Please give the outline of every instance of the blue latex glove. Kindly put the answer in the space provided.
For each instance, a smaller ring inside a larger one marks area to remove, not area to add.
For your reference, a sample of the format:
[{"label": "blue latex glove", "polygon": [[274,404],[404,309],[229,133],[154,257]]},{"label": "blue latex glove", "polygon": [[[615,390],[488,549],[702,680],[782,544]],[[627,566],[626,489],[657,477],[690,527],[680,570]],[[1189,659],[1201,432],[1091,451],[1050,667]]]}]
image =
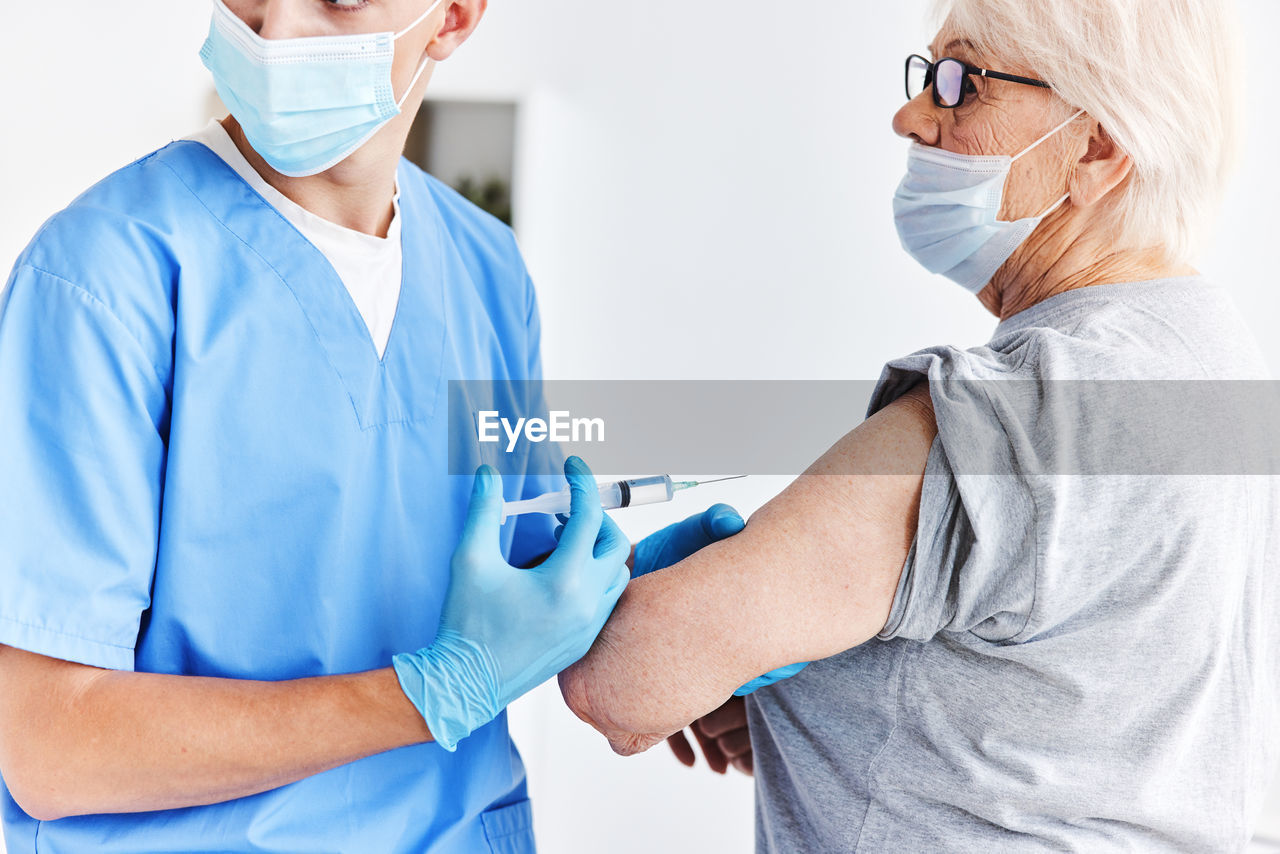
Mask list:
[{"label": "blue latex glove", "polygon": [[601,510],[595,479],[582,460],[572,456],[564,466],[571,489],[571,512],[557,548],[541,565],[526,570],[509,565],[500,551],[499,532],[503,498],[500,475],[491,467],[482,466],[476,474],[467,521],[451,562],[451,578],[434,643],[419,652],[394,656],[393,665],[403,690],[422,715],[437,743],[452,752],[460,740],[493,719],[512,701],[581,658],[589,650],[630,578],[625,562],[631,549],[627,538]]},{"label": "blue latex glove", "polygon": [[725,504],[716,504],[705,511],[668,526],[646,537],[636,544],[631,577],[637,578],[657,570],[666,568],[688,557],[708,545],[736,534],[745,528],[745,522],[735,509]]},{"label": "blue latex glove", "polygon": [[[745,528],[745,523],[736,510],[725,504],[716,504],[705,511],[668,526],[641,540],[635,547],[632,578],[637,578],[649,573],[675,564],[708,545],[738,533]],[[766,686],[795,675],[808,665],[808,661],[779,668],[754,679],[734,692],[734,696],[744,696]]]},{"label": "blue latex glove", "polygon": [[809,662],[802,662],[778,668],[752,680],[732,693],[735,696],[745,696],[759,689],[794,676],[806,667]]}]

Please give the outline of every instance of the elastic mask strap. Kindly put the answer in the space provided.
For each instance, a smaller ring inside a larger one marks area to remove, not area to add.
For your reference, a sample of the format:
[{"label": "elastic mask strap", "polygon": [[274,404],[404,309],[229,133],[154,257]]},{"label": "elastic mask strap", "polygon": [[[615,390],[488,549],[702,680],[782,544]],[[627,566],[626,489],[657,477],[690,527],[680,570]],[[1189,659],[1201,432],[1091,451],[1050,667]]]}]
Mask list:
[{"label": "elastic mask strap", "polygon": [[1053,136],[1086,112],[1084,109],[1081,109],[1065,121],[1047,133],[1020,153],[1011,159],[1015,162]]},{"label": "elastic mask strap", "polygon": [[425,72],[433,61],[428,57],[420,64],[419,68],[405,92],[397,101],[396,105],[398,110],[403,108],[403,106]]},{"label": "elastic mask strap", "polygon": [[1070,197],[1069,192],[1060,199],[1036,219],[1043,220],[1063,205]]},{"label": "elastic mask strap", "polygon": [[[431,58],[427,57],[422,62],[405,92],[397,101],[397,110],[402,109],[404,104],[431,63]],[[427,10],[406,28],[394,34],[393,40],[397,40],[417,27],[424,21],[439,7],[443,0],[435,0]]]},{"label": "elastic mask strap", "polygon": [[393,40],[398,40],[405,35],[414,29],[429,17],[439,6],[443,0],[435,0],[429,8],[409,25],[393,35]]}]

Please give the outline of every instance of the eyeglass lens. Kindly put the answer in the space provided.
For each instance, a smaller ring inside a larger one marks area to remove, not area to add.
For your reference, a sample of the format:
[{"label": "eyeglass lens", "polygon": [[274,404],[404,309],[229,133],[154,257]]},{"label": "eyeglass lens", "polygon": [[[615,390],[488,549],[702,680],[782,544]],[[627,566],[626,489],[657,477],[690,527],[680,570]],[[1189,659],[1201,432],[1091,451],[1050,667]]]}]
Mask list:
[{"label": "eyeglass lens", "polygon": [[906,74],[906,91],[908,100],[912,100],[925,90],[929,82],[928,77],[930,69],[929,63],[922,57],[914,55],[908,59]]},{"label": "eyeglass lens", "polygon": [[946,107],[956,107],[962,102],[966,76],[965,66],[957,60],[945,58],[933,65],[922,57],[914,55],[908,59],[906,74],[907,97],[911,101],[932,84],[934,88],[934,94],[939,104]]},{"label": "eyeglass lens", "polygon": [[943,106],[950,107],[958,105],[961,99],[966,75],[964,65],[956,60],[944,59],[934,65],[934,78],[933,82],[936,96]]}]

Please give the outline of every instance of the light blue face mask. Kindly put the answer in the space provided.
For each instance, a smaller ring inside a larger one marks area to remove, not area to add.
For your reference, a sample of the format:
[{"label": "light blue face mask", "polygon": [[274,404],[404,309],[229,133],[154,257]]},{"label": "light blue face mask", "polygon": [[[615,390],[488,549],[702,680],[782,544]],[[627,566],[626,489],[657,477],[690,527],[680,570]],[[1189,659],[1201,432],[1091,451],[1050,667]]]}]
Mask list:
[{"label": "light blue face mask", "polygon": [[1068,200],[1068,193],[1040,215],[1011,222],[998,221],[1006,183],[1013,164],[1085,113],[1081,110],[1015,156],[976,156],[959,154],[918,144],[911,145],[907,174],[896,191],[894,201],[895,223],[903,248],[928,271],[941,274],[977,295],[996,273],[1047,216]]},{"label": "light blue face mask", "polygon": [[215,0],[212,24],[200,57],[211,72],[220,97],[242,128],[250,144],[278,173],[295,178],[321,173],[350,156],[397,114],[431,62],[424,58],[405,94],[397,101],[391,79],[395,42],[423,22],[444,0],[437,0],[415,21],[399,32],[267,40],[253,31],[220,0]]}]

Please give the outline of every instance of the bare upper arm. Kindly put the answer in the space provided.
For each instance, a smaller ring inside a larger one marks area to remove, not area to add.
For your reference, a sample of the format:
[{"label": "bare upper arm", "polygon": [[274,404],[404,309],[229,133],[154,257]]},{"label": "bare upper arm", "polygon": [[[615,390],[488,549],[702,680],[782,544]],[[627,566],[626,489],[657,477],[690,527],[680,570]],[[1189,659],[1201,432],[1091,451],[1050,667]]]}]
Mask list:
[{"label": "bare upper arm", "polygon": [[874,638],[886,622],[916,527],[923,475],[936,428],[927,386],[922,384],[853,430],[787,488],[752,516],[744,532],[707,548],[675,566],[632,582],[590,654],[561,677],[566,699],[579,715],[602,730],[622,753],[644,748],[721,704],[733,690],[758,675],[786,664],[828,657]]},{"label": "bare upper arm", "polygon": [[[828,657],[874,638],[885,625],[916,529],[924,469],[936,429],[927,386],[921,385],[846,435],[801,476],[750,518],[750,537],[737,546],[739,551],[754,555],[740,579],[751,606],[752,625],[767,629],[767,641],[755,642],[745,633],[744,663],[750,670]],[[750,590],[767,590],[767,597],[750,594]]]}]

